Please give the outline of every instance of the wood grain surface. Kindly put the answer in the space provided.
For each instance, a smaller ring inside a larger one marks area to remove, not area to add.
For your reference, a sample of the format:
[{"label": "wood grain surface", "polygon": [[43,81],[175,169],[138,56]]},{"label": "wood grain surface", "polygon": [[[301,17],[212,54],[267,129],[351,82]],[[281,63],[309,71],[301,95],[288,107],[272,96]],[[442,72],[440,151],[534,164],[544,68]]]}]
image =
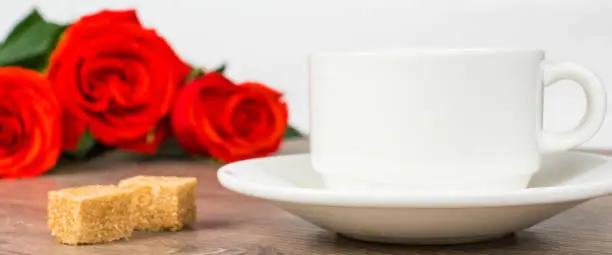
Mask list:
[{"label": "wood grain surface", "polygon": [[[442,246],[409,246],[368,243],[343,238],[305,222],[268,203],[236,194],[221,187],[216,179],[216,171],[219,166],[208,162],[194,162],[171,156],[151,158],[116,152],[87,163],[68,163],[40,178],[25,180],[0,180],[0,254],[32,254],[41,255],[50,254],[73,255],[120,254],[175,254],[179,255],[254,254],[394,254],[522,254],[587,255],[612,254],[612,198],[601,198],[581,205],[527,230],[495,241],[468,245]],[[98,245],[80,246],[76,247],[59,244],[50,236],[46,226],[46,195],[48,190],[78,185],[95,184],[113,184],[123,178],[139,174],[190,176],[198,177],[197,222],[193,227],[177,233],[136,233],[130,240]],[[303,140],[286,143],[282,153],[287,154],[305,152],[309,149]]]}]

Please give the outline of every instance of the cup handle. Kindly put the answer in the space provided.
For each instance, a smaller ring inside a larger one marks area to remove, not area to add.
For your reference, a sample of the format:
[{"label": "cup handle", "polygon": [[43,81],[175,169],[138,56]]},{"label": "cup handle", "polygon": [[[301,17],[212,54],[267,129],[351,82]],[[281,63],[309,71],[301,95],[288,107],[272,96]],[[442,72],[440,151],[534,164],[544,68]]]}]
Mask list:
[{"label": "cup handle", "polygon": [[573,129],[569,131],[561,133],[554,133],[542,131],[539,142],[540,148],[543,153],[551,153],[568,150],[576,147],[584,143],[593,137],[599,130],[603,123],[607,109],[606,102],[606,93],[604,85],[598,77],[591,71],[577,64],[565,62],[559,63],[550,63],[542,64],[543,78],[543,88],[562,80],[570,80],[576,82],[581,85],[585,93],[587,101],[586,111],[579,124]]}]

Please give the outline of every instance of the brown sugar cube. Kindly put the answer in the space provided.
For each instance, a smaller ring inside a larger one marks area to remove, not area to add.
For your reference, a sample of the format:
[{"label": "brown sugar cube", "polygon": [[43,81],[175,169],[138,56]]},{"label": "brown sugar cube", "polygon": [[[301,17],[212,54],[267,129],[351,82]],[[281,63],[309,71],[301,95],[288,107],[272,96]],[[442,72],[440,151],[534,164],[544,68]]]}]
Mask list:
[{"label": "brown sugar cube", "polygon": [[61,243],[73,245],[103,243],[130,237],[133,231],[133,223],[131,219],[131,197],[129,193],[113,185],[91,185],[48,192],[48,226],[52,235]]},{"label": "brown sugar cube", "polygon": [[153,231],[168,230],[173,231],[177,231],[186,226],[194,223],[197,211],[195,202],[197,178],[185,177],[161,176],[137,176],[120,181],[119,187],[128,190],[132,195],[134,209],[133,218],[136,230]]}]

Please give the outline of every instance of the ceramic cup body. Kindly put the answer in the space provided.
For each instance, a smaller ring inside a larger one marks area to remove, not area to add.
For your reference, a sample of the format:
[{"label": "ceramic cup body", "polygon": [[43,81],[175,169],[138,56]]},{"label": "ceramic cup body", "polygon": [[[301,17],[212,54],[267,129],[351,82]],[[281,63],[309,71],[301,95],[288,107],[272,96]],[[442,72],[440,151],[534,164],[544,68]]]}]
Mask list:
[{"label": "ceramic cup body", "polygon": [[[570,63],[556,63],[545,67],[545,53],[540,50],[525,50],[468,49],[464,50],[421,50],[388,52],[315,54],[309,57],[310,100],[310,137],[313,168],[321,174],[330,189],[403,190],[504,190],[525,188],[531,177],[540,168],[540,154],[571,149],[590,139],[600,127],[605,113],[605,91],[596,76],[587,70]],[[544,87],[564,78],[578,81],[586,91],[590,108],[580,124],[571,132],[563,134],[549,134],[542,131],[542,99]]]}]

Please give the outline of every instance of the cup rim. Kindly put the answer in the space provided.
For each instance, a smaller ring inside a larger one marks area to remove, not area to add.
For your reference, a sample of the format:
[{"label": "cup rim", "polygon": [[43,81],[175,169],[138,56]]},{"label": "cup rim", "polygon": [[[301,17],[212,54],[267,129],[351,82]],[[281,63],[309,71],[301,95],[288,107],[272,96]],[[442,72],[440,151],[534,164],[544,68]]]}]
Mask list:
[{"label": "cup rim", "polygon": [[544,54],[545,50],[538,48],[523,48],[501,47],[467,47],[463,48],[459,47],[455,48],[415,48],[397,49],[375,50],[353,51],[326,51],[313,53],[309,54],[309,58],[328,57],[359,57],[402,56],[435,55],[483,55],[506,54]]}]

